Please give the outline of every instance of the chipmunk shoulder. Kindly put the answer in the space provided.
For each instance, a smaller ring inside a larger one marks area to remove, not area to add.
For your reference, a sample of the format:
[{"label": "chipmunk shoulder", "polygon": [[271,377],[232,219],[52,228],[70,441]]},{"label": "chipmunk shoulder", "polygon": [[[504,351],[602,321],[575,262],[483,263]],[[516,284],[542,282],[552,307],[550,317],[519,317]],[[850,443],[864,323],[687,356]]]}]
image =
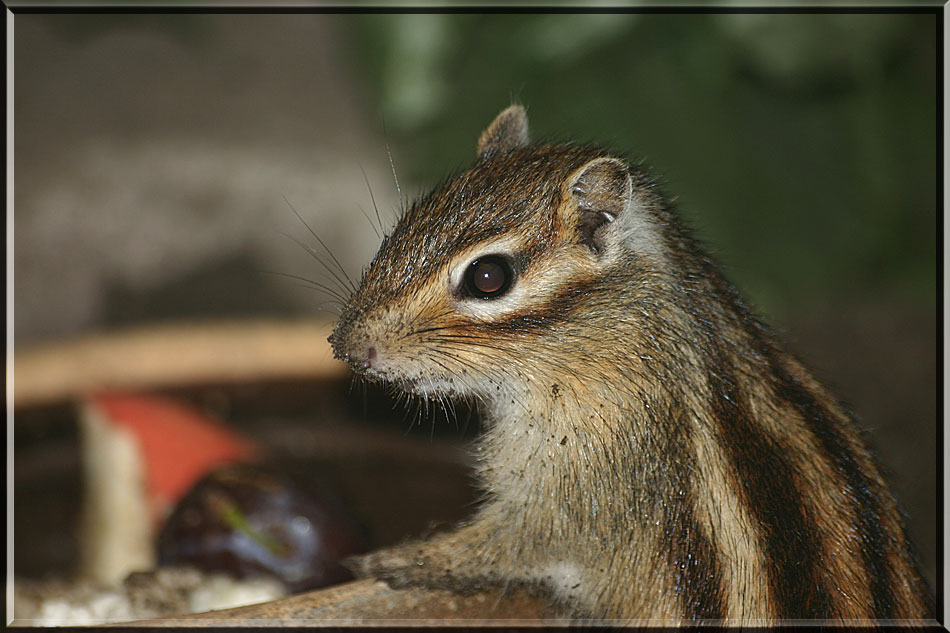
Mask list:
[{"label": "chipmunk shoulder", "polygon": [[362,376],[426,398],[465,398],[478,403],[486,427],[476,446],[478,479],[485,498],[473,517],[458,529],[354,559],[351,564],[362,575],[380,577],[396,587],[416,585],[464,590],[517,583],[536,588],[577,616],[653,622],[918,619],[934,617],[932,599],[914,564],[896,503],[888,491],[850,413],[829,393],[754,315],[682,223],[649,174],[601,148],[586,145],[529,143],[526,112],[518,105],[502,111],[478,139],[475,163],[407,208],[368,267],[330,339],[335,353]]}]

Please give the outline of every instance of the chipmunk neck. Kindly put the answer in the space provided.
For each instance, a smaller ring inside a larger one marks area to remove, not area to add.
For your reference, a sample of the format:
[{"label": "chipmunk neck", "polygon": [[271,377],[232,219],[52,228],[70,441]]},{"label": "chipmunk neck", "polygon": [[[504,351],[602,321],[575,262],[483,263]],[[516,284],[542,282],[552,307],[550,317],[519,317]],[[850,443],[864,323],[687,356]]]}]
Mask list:
[{"label": "chipmunk neck", "polygon": [[[637,383],[636,374],[646,372],[640,363],[621,366],[622,352],[593,367],[580,364],[568,375],[540,378],[520,393],[511,388],[505,399],[499,397],[485,415],[487,429],[478,443],[479,473],[485,488],[500,501],[522,507],[539,505],[558,510],[561,521],[555,520],[550,529],[587,529],[596,532],[603,516],[614,513],[639,516],[638,522],[657,519],[663,497],[682,475],[677,456],[688,453],[685,444],[692,429],[699,425],[699,414],[683,409],[684,398],[656,386]],[[604,376],[603,364],[614,365],[616,372],[613,376]]]}]

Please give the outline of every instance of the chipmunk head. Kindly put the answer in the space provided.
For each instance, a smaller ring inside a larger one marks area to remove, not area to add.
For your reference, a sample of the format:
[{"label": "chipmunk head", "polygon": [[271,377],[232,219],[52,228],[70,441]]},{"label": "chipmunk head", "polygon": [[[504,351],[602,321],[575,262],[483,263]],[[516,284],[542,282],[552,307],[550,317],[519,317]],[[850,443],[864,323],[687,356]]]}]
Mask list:
[{"label": "chipmunk head", "polygon": [[423,395],[464,395],[492,399],[513,385],[542,378],[563,363],[565,349],[580,344],[592,354],[612,337],[606,331],[601,341],[590,341],[592,319],[611,318],[608,272],[627,265],[632,257],[647,257],[658,252],[656,231],[646,209],[653,203],[641,175],[600,149],[570,145],[528,145],[527,117],[522,106],[512,106],[501,112],[479,138],[475,164],[417,201],[403,214],[364,274],[361,285],[349,301],[330,340],[337,358],[347,361],[357,373]]}]

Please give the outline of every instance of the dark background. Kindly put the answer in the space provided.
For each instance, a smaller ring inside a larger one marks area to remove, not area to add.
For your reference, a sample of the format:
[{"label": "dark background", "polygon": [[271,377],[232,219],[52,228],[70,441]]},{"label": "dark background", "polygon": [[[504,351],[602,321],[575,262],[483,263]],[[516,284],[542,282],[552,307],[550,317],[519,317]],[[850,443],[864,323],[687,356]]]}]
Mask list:
[{"label": "dark background", "polygon": [[858,413],[904,507],[928,578],[936,578],[938,186],[939,13],[731,13],[258,15],[198,14],[15,15],[14,20],[14,196],[13,223],[14,342],[18,347],[146,322],[269,315],[323,315],[323,297],[264,270],[321,279],[322,270],[282,232],[306,243],[310,235],[285,204],[285,196],[357,277],[379,241],[362,213],[391,218],[400,203],[389,164],[390,152],[404,197],[411,196],[471,160],[480,130],[512,100],[527,105],[534,136],[601,142],[652,168],[729,275],[802,356]]}]

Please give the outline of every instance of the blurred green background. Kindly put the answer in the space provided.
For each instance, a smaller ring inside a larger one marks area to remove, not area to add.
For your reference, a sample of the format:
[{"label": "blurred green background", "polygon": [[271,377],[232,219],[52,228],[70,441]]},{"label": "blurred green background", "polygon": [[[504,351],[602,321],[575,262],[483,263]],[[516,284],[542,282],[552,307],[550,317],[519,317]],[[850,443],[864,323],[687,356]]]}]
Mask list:
[{"label": "blurred green background", "polygon": [[842,299],[841,293],[892,292],[935,306],[936,272],[937,144],[936,19],[935,15],[869,14],[731,14],[674,15],[624,14],[355,16],[349,19],[351,49],[386,124],[390,143],[404,156],[403,175],[416,182],[434,182],[472,157],[473,133],[512,100],[528,105],[531,126],[545,137],[593,140],[640,160],[663,176],[684,214],[724,261],[729,273],[769,315],[782,316],[791,307]]}]

